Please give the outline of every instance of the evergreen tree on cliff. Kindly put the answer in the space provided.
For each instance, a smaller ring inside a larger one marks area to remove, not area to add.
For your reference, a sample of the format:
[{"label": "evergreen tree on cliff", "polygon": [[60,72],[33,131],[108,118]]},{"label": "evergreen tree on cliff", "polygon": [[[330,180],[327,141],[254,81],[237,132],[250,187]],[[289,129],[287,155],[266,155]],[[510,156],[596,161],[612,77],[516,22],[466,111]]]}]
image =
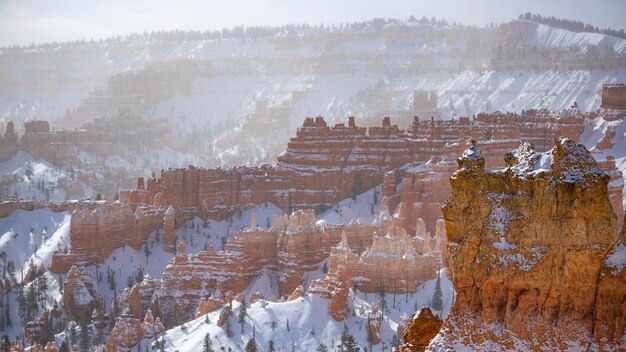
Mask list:
[{"label": "evergreen tree on cliff", "polygon": [[247,307],[245,301],[245,297],[241,304],[240,310],[237,317],[241,327],[241,332],[245,331],[244,330],[244,325],[245,319],[247,315]]},{"label": "evergreen tree on cliff", "polygon": [[203,352],[214,352],[213,348],[212,347],[212,341],[209,333],[207,332],[204,338],[203,348]]},{"label": "evergreen tree on cliff", "polygon": [[316,352],[327,352],[329,351],[327,347],[324,343],[319,343],[321,344],[317,347]]},{"label": "evergreen tree on cliff", "polygon": [[443,308],[442,293],[441,284],[441,280],[439,272],[438,273],[433,299],[432,306],[434,310],[441,312]]},{"label": "evergreen tree on cliff", "polygon": [[254,339],[249,339],[245,347],[245,351],[248,352],[257,352],[257,348],[256,343]]},{"label": "evergreen tree on cliff", "polygon": [[347,327],[345,327],[343,333],[342,331],[341,340],[342,351],[347,352],[360,352],[361,350],[360,346],[357,343],[354,337],[348,331]]}]

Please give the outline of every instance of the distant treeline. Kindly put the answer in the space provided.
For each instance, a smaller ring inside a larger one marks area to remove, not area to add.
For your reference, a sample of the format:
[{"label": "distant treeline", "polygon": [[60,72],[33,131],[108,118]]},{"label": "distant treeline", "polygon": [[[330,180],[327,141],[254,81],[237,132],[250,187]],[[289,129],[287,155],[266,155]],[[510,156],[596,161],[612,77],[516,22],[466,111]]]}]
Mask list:
[{"label": "distant treeline", "polygon": [[[458,28],[463,26],[455,22],[451,24],[445,20],[434,18],[417,18],[412,15],[409,19],[403,20],[392,18],[375,18],[371,20],[359,22],[324,25],[294,24],[279,26],[239,26],[217,30],[198,31],[174,29],[174,30],[137,33],[116,36],[98,40],[82,40],[64,43],[66,45],[92,43],[131,44],[154,40],[161,41],[224,40],[228,39],[251,40],[267,37],[290,37],[320,35],[330,33],[348,33],[379,32],[386,26],[392,24],[415,24],[444,27],[452,26]],[[52,42],[41,44],[32,44],[25,46],[11,46],[7,49],[18,49],[53,48],[59,46],[63,43]]]},{"label": "distant treeline", "polygon": [[590,24],[586,24],[581,21],[555,18],[554,16],[546,17],[528,12],[519,16],[519,19],[527,20],[547,25],[552,27],[564,29],[575,32],[587,32],[605,34],[626,39],[626,34],[624,29],[616,30],[608,28],[602,28],[596,27]]}]

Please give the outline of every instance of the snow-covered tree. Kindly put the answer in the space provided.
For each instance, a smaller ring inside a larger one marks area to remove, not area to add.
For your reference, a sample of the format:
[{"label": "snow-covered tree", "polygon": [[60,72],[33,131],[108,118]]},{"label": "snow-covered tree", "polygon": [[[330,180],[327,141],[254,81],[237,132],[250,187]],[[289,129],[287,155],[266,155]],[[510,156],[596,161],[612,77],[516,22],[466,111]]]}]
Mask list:
[{"label": "snow-covered tree", "polygon": [[256,352],[257,350],[257,348],[256,343],[254,339],[249,339],[245,347],[245,351],[248,352]]},{"label": "snow-covered tree", "polygon": [[203,348],[203,352],[212,352],[214,351],[212,347],[212,340],[209,333],[207,332],[205,335],[204,339]]},{"label": "snow-covered tree", "polygon": [[239,312],[237,317],[241,328],[241,332],[245,331],[244,330],[244,325],[245,319],[247,315],[247,307],[245,302],[245,298],[244,298],[241,304]]},{"label": "snow-covered tree", "polygon": [[441,280],[439,272],[438,273],[438,274],[435,288],[433,297],[432,308],[437,311],[441,312],[443,308],[442,293],[441,284]]},{"label": "snow-covered tree", "polygon": [[317,347],[316,352],[327,352],[329,351],[327,346],[323,343],[319,343],[321,344]]}]

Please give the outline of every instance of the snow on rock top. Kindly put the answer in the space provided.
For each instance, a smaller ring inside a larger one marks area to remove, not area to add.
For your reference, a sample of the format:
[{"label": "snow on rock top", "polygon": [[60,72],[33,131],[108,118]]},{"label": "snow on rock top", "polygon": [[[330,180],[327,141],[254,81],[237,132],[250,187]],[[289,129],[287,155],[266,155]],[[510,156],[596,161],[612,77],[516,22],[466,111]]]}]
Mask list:
[{"label": "snow on rock top", "polygon": [[461,158],[465,160],[477,160],[482,158],[482,155],[479,149],[476,144],[476,141],[472,140],[470,144],[466,150],[462,154]]},{"label": "snow on rock top", "polygon": [[616,274],[619,274],[626,266],[626,245],[619,243],[615,247],[607,256],[604,262],[606,266],[616,269]]},{"label": "snow on rock top", "polygon": [[471,171],[479,169],[484,169],[485,161],[480,150],[477,145],[475,140],[471,140],[469,143],[468,148],[463,152],[461,156],[457,161],[459,167],[459,171]]},{"label": "snow on rock top", "polygon": [[551,179],[558,182],[567,182],[572,183],[585,182],[599,178],[604,178],[608,177],[602,169],[597,164],[591,153],[586,149],[584,145],[575,143],[572,139],[562,137],[555,140],[555,146],[548,151],[542,153],[536,152],[532,143],[525,141],[521,142],[518,149],[506,155],[505,160],[509,166],[504,171],[509,171],[520,177],[534,178],[551,173]]}]

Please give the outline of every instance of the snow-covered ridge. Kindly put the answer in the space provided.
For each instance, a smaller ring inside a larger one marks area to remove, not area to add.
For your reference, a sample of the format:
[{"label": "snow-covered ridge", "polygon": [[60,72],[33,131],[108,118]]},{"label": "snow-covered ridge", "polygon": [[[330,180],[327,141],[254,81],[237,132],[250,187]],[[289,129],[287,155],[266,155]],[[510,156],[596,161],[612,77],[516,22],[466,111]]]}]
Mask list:
[{"label": "snow-covered ridge", "polygon": [[575,32],[529,21],[516,20],[523,23],[528,23],[530,27],[523,38],[522,43],[526,45],[547,48],[563,48],[570,49],[574,47],[583,50],[590,46],[597,46],[601,52],[605,52],[609,50],[616,54],[626,54],[626,39],[616,37],[605,34],[597,33]]}]

